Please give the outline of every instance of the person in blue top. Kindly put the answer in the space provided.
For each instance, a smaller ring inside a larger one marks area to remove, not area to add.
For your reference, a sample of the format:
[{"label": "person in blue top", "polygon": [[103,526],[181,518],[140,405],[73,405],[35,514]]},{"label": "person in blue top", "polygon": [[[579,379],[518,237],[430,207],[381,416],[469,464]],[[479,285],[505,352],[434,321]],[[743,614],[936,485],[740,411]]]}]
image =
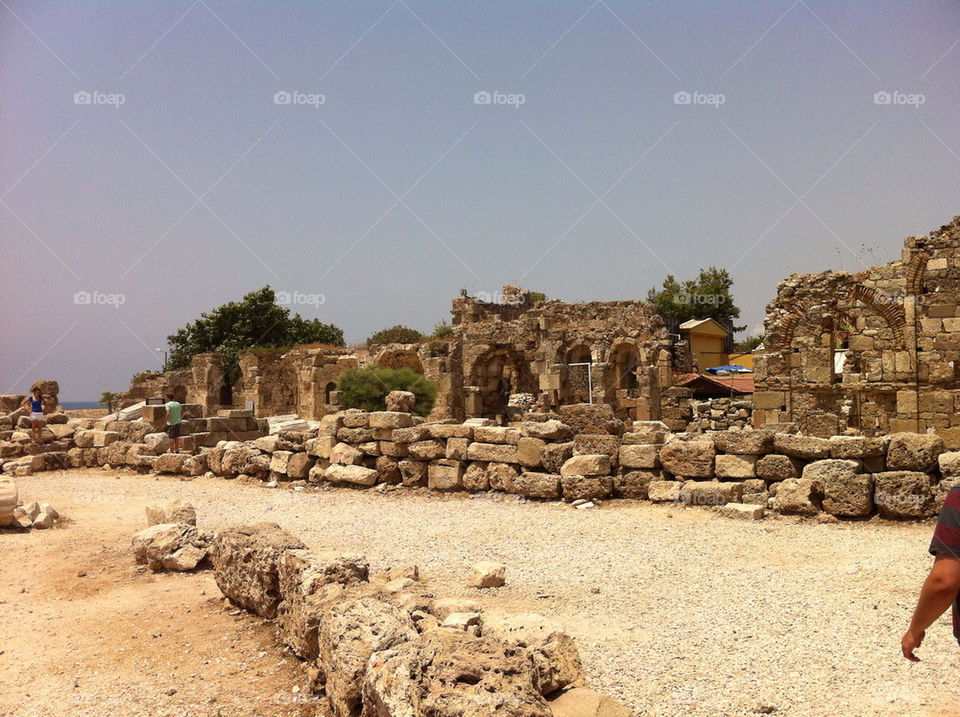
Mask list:
[{"label": "person in blue top", "polygon": [[29,419],[31,423],[31,435],[35,443],[42,443],[42,429],[45,421],[44,410],[44,401],[40,388],[36,386],[32,388],[31,394],[23,400],[21,405],[23,409],[29,412]]}]

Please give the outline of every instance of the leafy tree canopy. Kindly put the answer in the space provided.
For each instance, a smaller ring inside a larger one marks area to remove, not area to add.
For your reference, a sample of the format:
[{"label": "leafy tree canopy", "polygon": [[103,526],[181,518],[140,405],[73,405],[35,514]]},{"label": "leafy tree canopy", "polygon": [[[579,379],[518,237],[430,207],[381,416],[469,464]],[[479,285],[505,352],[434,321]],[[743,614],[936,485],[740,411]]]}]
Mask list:
[{"label": "leafy tree canopy", "polygon": [[734,351],[740,353],[750,353],[760,345],[765,340],[765,335],[756,335],[734,344]]},{"label": "leafy tree canopy", "polygon": [[402,343],[407,344],[420,342],[424,337],[419,331],[402,325],[395,325],[395,326],[383,329],[371,335],[367,341],[368,345],[379,345],[393,343]]},{"label": "leafy tree canopy", "polygon": [[[721,323],[738,318],[741,310],[735,305],[730,292],[733,282],[727,270],[711,266],[707,269],[700,269],[698,279],[679,282],[673,275],[668,275],[659,291],[653,288],[649,290],[646,300],[654,304],[660,315],[674,317],[682,321],[697,319],[712,318]],[[742,331],[746,326],[733,326],[734,331]]]},{"label": "leafy tree canopy", "polygon": [[316,319],[304,319],[298,313],[290,317],[290,310],[275,303],[275,292],[268,285],[258,290],[248,293],[238,302],[230,302],[203,314],[198,319],[167,337],[171,350],[167,369],[185,369],[194,355],[206,352],[216,352],[220,354],[227,372],[234,367],[241,352],[255,347],[270,346],[278,347],[317,342],[343,346],[344,342],[342,330],[332,324],[325,324]]},{"label": "leafy tree canopy", "polygon": [[341,408],[357,408],[367,411],[383,411],[386,407],[385,398],[390,391],[397,390],[409,391],[415,394],[416,399],[414,411],[419,415],[426,416],[432,408],[438,388],[436,384],[409,368],[391,369],[372,365],[342,373],[337,382]]}]

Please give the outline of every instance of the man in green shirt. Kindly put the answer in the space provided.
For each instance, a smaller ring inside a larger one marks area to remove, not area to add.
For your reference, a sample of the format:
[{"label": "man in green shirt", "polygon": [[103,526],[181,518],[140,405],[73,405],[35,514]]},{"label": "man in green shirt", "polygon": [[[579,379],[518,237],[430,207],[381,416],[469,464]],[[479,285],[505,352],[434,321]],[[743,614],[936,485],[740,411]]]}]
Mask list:
[{"label": "man in green shirt", "polygon": [[179,451],[178,438],[179,440],[181,426],[182,406],[174,398],[173,393],[167,393],[166,414],[166,432],[171,442],[170,447],[170,451],[175,453]]}]

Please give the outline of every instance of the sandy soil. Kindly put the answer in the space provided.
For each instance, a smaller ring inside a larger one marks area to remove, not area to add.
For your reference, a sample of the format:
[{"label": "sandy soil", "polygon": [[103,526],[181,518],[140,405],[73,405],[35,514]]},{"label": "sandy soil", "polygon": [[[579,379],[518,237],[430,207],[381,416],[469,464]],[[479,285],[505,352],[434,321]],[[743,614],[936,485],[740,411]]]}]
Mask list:
[{"label": "sandy soil", "polygon": [[645,715],[735,715],[768,712],[795,715],[954,715],[960,705],[957,645],[944,618],[929,631],[917,665],[899,657],[899,640],[931,560],[925,553],[932,526],[878,521],[824,525],[785,518],[752,523],[728,520],[704,510],[617,501],[583,512],[561,504],[528,502],[501,495],[444,496],[409,490],[383,492],[340,489],[298,492],[214,479],[193,480],[89,470],[49,473],[18,479],[22,498],[50,501],[67,518],[59,529],[26,533],[1,532],[0,706],[1,715],[67,714],[250,715],[326,714],[293,691],[304,678],[299,662],[277,646],[271,625],[226,606],[210,574],[156,575],[136,569],[129,548],[131,534],[145,526],[144,506],[182,496],[197,507],[200,528],[214,530],[239,522],[275,520],[313,546],[367,554],[375,573],[399,564],[418,563],[436,596],[478,596],[462,585],[470,564],[483,558],[507,564],[507,587],[478,594],[487,609],[542,612],[559,620],[578,641],[588,681]]}]

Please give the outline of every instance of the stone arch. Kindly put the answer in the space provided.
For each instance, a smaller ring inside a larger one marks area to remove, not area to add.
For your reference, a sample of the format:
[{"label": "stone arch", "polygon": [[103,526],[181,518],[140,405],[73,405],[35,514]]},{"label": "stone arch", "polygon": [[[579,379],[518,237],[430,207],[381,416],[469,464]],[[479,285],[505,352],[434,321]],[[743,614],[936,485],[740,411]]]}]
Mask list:
[{"label": "stone arch", "polygon": [[897,342],[902,346],[904,341],[904,334],[906,323],[902,306],[888,299],[872,289],[859,284],[852,287],[847,294],[847,298],[859,301],[869,307],[883,318],[893,334]]},{"label": "stone arch", "polygon": [[505,414],[510,394],[517,393],[536,393],[535,381],[529,365],[521,353],[510,347],[504,346],[495,346],[480,355],[473,363],[470,373],[470,385],[479,388],[477,410],[480,417],[491,417]]},{"label": "stone arch", "polygon": [[593,363],[593,357],[591,348],[586,343],[578,343],[567,350],[566,355],[566,363]]},{"label": "stone arch", "polygon": [[638,387],[637,371],[641,362],[641,356],[637,346],[632,342],[622,341],[614,344],[610,352],[610,360],[613,370],[613,381],[616,389],[633,389]]},{"label": "stone arch", "polygon": [[923,289],[923,283],[925,271],[930,258],[930,254],[926,252],[920,252],[914,256],[908,268],[906,276],[906,286],[908,295],[918,295],[922,293]]},{"label": "stone arch", "polygon": [[326,405],[331,405],[331,395],[337,388],[336,382],[331,381],[326,384],[324,391],[324,401]]}]

